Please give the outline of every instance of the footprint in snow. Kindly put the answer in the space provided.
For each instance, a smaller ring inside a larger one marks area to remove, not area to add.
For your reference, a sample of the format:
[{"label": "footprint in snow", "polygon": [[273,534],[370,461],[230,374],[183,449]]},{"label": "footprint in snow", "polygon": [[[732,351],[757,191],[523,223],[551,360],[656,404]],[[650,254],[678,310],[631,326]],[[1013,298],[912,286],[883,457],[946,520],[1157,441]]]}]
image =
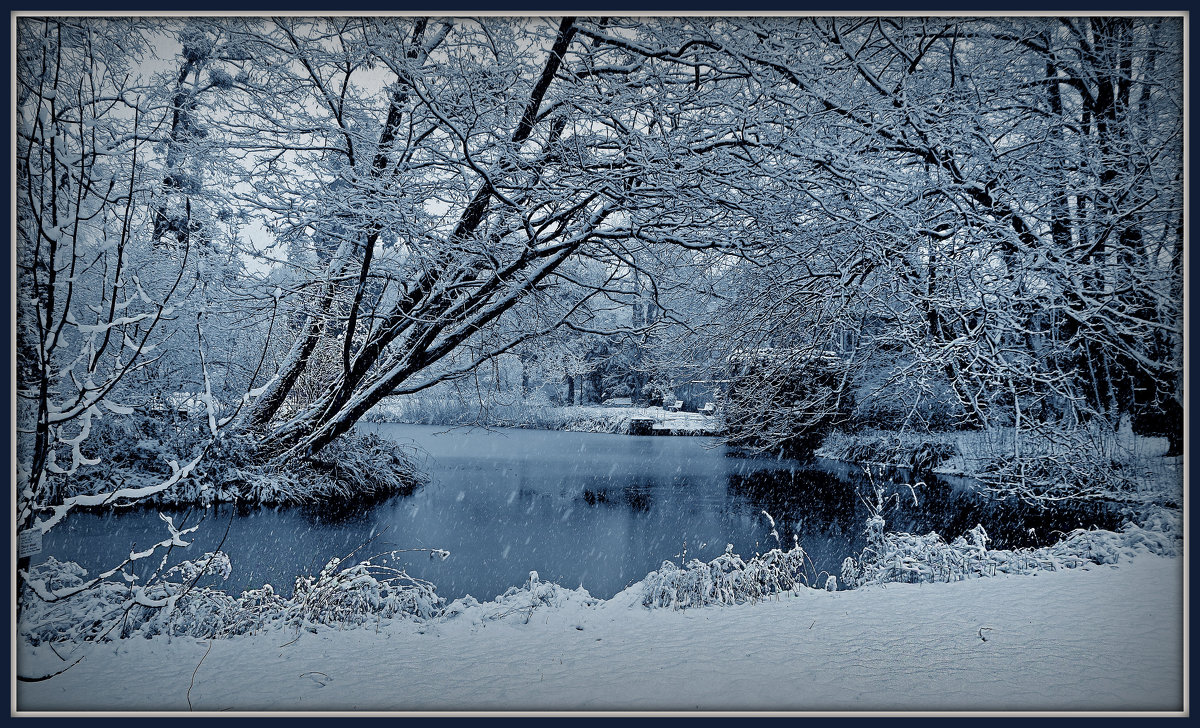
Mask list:
[{"label": "footprint in snow", "polygon": [[326,686],[330,682],[332,682],[332,678],[324,673],[315,671],[309,671],[311,672],[302,673],[299,677],[307,677],[317,684],[322,687]]}]

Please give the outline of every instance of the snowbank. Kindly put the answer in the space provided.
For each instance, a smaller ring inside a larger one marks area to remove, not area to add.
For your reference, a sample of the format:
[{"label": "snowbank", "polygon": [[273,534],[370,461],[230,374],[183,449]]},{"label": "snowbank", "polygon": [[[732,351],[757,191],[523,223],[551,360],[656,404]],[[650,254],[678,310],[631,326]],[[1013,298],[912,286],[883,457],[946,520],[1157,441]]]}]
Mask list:
[{"label": "snowbank", "polygon": [[[133,639],[60,651],[66,659],[85,658],[67,673],[43,682],[17,684],[17,708],[21,711],[165,710],[226,711],[603,710],[745,710],[832,711],[896,710],[1179,711],[1183,708],[1182,560],[1141,553],[1118,564],[939,584],[894,584],[831,592],[810,589],[756,603],[677,610],[642,608],[643,585],[637,584],[607,601],[544,583],[483,604],[461,599],[445,618],[433,622],[387,621],[339,631],[299,632],[283,629],[227,639]],[[24,647],[17,661],[22,675],[48,674],[67,665],[47,647]]]},{"label": "snowbank", "polygon": [[548,404],[516,403],[505,405],[491,404],[485,409],[464,407],[456,401],[445,402],[425,400],[407,401],[392,400],[379,403],[363,420],[371,422],[451,426],[470,425],[620,434],[629,434],[631,419],[638,418],[655,420],[652,428],[658,434],[718,434],[724,430],[720,417],[688,412],[671,412],[659,407],[621,407],[594,405],[570,406],[553,406]]}]

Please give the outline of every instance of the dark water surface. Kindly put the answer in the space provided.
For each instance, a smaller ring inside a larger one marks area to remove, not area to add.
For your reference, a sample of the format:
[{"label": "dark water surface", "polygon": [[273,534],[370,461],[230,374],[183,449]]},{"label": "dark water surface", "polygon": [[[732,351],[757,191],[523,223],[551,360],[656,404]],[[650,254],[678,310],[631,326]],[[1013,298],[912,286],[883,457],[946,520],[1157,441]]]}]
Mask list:
[{"label": "dark water surface", "polygon": [[[862,550],[870,487],[859,468],[826,461],[802,467],[788,461],[730,458],[710,438],[633,436],[527,430],[450,429],[432,426],[383,424],[360,427],[420,447],[429,482],[414,493],[371,505],[269,508],[219,507],[170,512],[177,524],[205,519],[188,549],[174,549],[170,562],[200,556],[220,543],[233,562],[232,575],[221,586],[232,593],[269,583],[289,595],[296,574],[317,572],[331,556],[344,557],[373,535],[377,537],[359,556],[403,548],[440,548],[452,552],[444,562],[418,553],[406,561],[409,574],[432,581],[447,599],[470,594],[484,601],[527,580],[530,571],[568,587],[581,586],[606,599],[668,560],[715,558],[730,544],[744,557],[776,547],[768,512],[785,549],[796,535],[812,561],[810,580],[823,585],[825,572],[839,573],[841,560]],[[1076,527],[1116,528],[1120,520],[1113,510],[1096,504],[1045,511],[1032,506],[983,500],[964,483],[942,482],[916,487],[917,506],[907,488],[888,484],[912,479],[896,472],[877,476],[889,493],[900,493],[886,512],[889,530],[926,533],[934,529],[950,540],[980,522],[999,548],[1045,544]],[[168,536],[154,509],[136,509],[113,514],[73,513],[47,535],[38,562],[48,557],[76,561],[93,573],[121,562],[135,543],[141,549]],[[158,557],[137,562],[139,575],[158,565]]]}]

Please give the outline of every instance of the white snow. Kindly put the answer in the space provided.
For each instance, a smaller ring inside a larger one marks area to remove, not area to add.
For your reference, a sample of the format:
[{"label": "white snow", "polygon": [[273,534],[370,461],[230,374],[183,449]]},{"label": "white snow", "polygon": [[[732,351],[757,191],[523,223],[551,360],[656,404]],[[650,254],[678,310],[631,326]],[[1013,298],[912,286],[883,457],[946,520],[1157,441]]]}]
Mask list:
[{"label": "white snow", "polygon": [[[631,418],[653,419],[652,431],[669,430],[676,434],[717,434],[723,430],[724,424],[720,415],[710,416],[695,412],[668,411],[660,407],[645,407],[590,405],[556,406],[519,403],[511,407],[495,407],[484,413],[484,425],[570,431],[628,433]],[[479,424],[479,409],[466,409],[454,403],[441,402],[442,409],[433,406],[432,415],[422,418],[407,411],[404,401],[385,401],[372,408],[368,421],[426,424],[451,425]]]},{"label": "white snow", "polygon": [[891,584],[848,591],[809,590],[765,602],[674,611],[642,608],[640,583],[605,601],[543,583],[484,604],[460,599],[443,619],[429,622],[396,621],[314,633],[279,630],[230,639],[133,639],[79,648],[22,647],[17,663],[21,675],[52,674],[84,654],[82,662],[53,679],[16,686],[17,711],[170,710],[227,711],[699,710],[884,711],[1184,711],[1183,560],[1141,553],[1116,565],[935,584]]}]

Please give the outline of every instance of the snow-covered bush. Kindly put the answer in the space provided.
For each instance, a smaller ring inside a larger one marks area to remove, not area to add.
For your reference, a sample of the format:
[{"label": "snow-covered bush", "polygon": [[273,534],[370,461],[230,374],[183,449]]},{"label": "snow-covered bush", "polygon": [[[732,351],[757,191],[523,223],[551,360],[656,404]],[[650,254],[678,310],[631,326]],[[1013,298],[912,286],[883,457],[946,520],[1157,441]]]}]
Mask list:
[{"label": "snow-covered bush", "polygon": [[860,559],[846,558],[842,568],[842,582],[848,589],[870,584],[899,582],[912,583],[946,582],[1005,574],[1030,574],[1038,571],[1070,569],[1090,564],[1114,564],[1141,551],[1170,556],[1178,553],[1180,542],[1170,534],[1145,529],[1133,524],[1127,524],[1120,532],[1077,529],[1054,545],[1035,549],[995,550],[986,548],[987,535],[979,525],[948,544],[936,533],[917,535],[902,533],[886,533],[880,550],[863,553]]},{"label": "snow-covered bush", "polygon": [[734,553],[731,543],[723,554],[706,563],[694,558],[682,567],[670,561],[664,561],[658,571],[652,572],[643,581],[642,604],[648,607],[665,607],[680,609],[715,603],[729,605],[759,601],[778,594],[794,591],[808,584],[804,572],[805,553],[798,544],[786,552],[778,548],[746,560]]},{"label": "snow-covered bush", "polygon": [[1052,546],[1039,549],[1034,553],[1046,553],[1059,563],[1065,560],[1073,561],[1078,558],[1101,564],[1116,564],[1123,557],[1128,558],[1141,550],[1160,556],[1177,557],[1182,549],[1181,531],[1168,528],[1159,528],[1152,525],[1143,525],[1127,522],[1119,532],[1077,529]]},{"label": "snow-covered bush", "polygon": [[[169,488],[139,500],[144,504],[182,505],[222,503],[293,504],[335,499],[344,500],[381,498],[398,493],[410,493],[426,479],[412,447],[368,433],[349,433],[333,441],[315,457],[294,459],[284,466],[261,455],[251,434],[226,432],[204,445],[204,454],[190,475]],[[105,421],[95,429],[88,444],[105,467],[80,470],[64,491],[69,496],[156,485],[171,475],[168,459],[196,456],[201,439],[187,436],[187,422],[162,417]]]},{"label": "snow-covered bush", "polygon": [[[411,616],[426,619],[439,615],[445,600],[436,594],[436,587],[429,582],[409,576],[403,569],[375,562],[397,552],[388,553],[342,568],[342,559],[332,558],[316,576],[302,576],[296,580],[294,595],[285,605],[278,619],[288,626],[312,628],[315,624],[334,625],[353,625],[384,618]],[[263,595],[255,594],[253,599],[256,605],[261,602]]]},{"label": "snow-covered bush", "polygon": [[394,494],[410,492],[425,479],[412,449],[373,434],[350,433],[334,440],[315,457],[290,461],[285,468],[272,461],[256,458],[253,440],[246,436],[221,438],[213,445],[197,479],[200,486],[199,500],[239,500],[257,503],[295,503],[337,499],[342,501],[360,498],[376,498]]},{"label": "snow-covered bush", "polygon": [[214,552],[157,573],[144,585],[137,585],[135,576],[123,572],[123,582],[105,580],[69,596],[55,599],[55,593],[69,592],[86,583],[89,574],[78,564],[58,561],[52,557],[31,569],[30,578],[33,593],[26,597],[21,618],[21,632],[35,645],[44,641],[97,641],[141,635],[147,637],[160,634],[205,637],[217,634],[240,609],[239,601],[222,591],[205,587],[195,588],[194,584],[202,576],[227,577],[231,566],[223,552]]},{"label": "snow-covered bush", "polygon": [[922,583],[955,581],[1001,574],[1027,574],[1039,571],[1069,569],[1091,564],[1114,564],[1140,551],[1167,556],[1176,556],[1182,548],[1182,531],[1178,518],[1165,508],[1148,509],[1141,525],[1128,520],[1119,531],[1075,529],[1055,544],[1034,549],[994,550],[987,547],[990,538],[981,524],[949,543],[935,532],[924,535],[888,532],[882,515],[883,491],[877,487],[866,529],[867,544],[858,558],[845,558],[841,571],[841,582],[847,588],[890,582]]},{"label": "snow-covered bush", "polygon": [[1110,426],[1095,422],[1083,425],[1041,426],[1035,429],[994,428],[989,430],[930,431],[865,429],[860,431],[833,430],[816,453],[820,456],[857,464],[882,464],[962,474],[978,480],[990,492],[1000,497],[1014,496],[1029,502],[1075,499],[1173,499],[1181,474],[1161,457],[1168,440],[1138,437],[1127,426],[1115,433]]},{"label": "snow-covered bush", "polygon": [[1096,451],[1081,447],[1077,449],[1049,449],[1023,453],[1019,456],[1008,454],[989,458],[978,466],[975,476],[988,490],[1003,497],[1014,495],[1026,501],[1097,498],[1106,498],[1137,491],[1137,480],[1129,477],[1121,463]]},{"label": "snow-covered bush", "polygon": [[340,501],[377,498],[399,493],[408,493],[421,484],[425,478],[413,450],[399,443],[370,434],[350,433],[334,441],[313,458],[290,461],[286,467],[256,454],[256,444],[250,435],[236,433],[224,433],[209,444],[205,455],[191,477],[145,501],[175,504],[230,502],[235,501],[266,504],[288,504],[336,499]]},{"label": "snow-covered bush", "polygon": [[[45,641],[105,641],[137,635],[148,637],[156,635],[219,637],[250,633],[277,625],[314,631],[318,625],[354,625],[394,617],[429,619],[442,615],[445,603],[431,583],[409,576],[404,570],[381,562],[400,551],[391,551],[345,567],[346,559],[332,558],[316,576],[299,576],[291,599],[282,597],[268,584],[235,597],[216,588],[194,586],[203,575],[227,579],[231,565],[225,553],[214,552],[155,573],[144,586],[135,584],[136,578],[126,574],[123,581],[103,579],[84,589],[89,574],[74,562],[60,562],[52,557],[30,570],[31,593],[25,598],[19,629],[35,645]],[[448,551],[430,550],[431,557],[447,557]]]},{"label": "snow-covered bush", "polygon": [[[485,616],[487,620],[502,620],[511,616],[520,619],[522,623],[528,623],[536,609],[544,607],[559,607],[570,601],[579,601],[584,606],[593,606],[600,602],[581,588],[576,590],[567,589],[556,583],[542,581],[536,571],[531,571],[528,579],[522,586],[509,588],[492,602]],[[452,607],[455,613],[460,613],[479,604],[457,599]]]},{"label": "snow-covered bush", "polygon": [[314,458],[300,461],[303,479],[313,484],[314,492],[309,498],[326,498],[332,495],[351,498],[380,496],[410,492],[423,481],[424,476],[417,462],[414,450],[400,443],[371,434],[350,433],[335,440],[327,446]]},{"label": "snow-covered bush", "polygon": [[954,436],[943,433],[922,433],[868,430],[854,433],[835,431],[828,436],[818,453],[822,456],[853,463],[894,465],[929,472],[961,454],[952,440]]},{"label": "snow-covered bush", "polygon": [[70,474],[52,472],[47,475],[55,491],[65,497],[111,491],[115,489],[146,487],[166,480],[172,473],[167,461],[181,459],[201,441],[200,431],[197,425],[169,409],[150,409],[121,416],[97,417],[90,423],[89,437],[80,444],[81,453],[102,467],[82,467]]},{"label": "snow-covered bush", "polygon": [[[252,434],[225,431],[202,446],[204,454],[189,476],[160,492],[140,498],[141,504],[206,504],[237,501],[245,503],[277,504],[378,498],[412,491],[426,479],[412,447],[374,435],[351,432],[337,439],[312,458],[297,458],[284,466],[260,454]],[[67,480],[62,492],[69,496],[113,491],[122,488],[143,488],[161,483],[173,473],[167,461],[185,456],[189,459],[200,452],[201,438],[195,425],[169,414],[158,417],[108,418],[97,423],[87,444],[90,455],[103,461],[104,468],[83,469]]]}]

